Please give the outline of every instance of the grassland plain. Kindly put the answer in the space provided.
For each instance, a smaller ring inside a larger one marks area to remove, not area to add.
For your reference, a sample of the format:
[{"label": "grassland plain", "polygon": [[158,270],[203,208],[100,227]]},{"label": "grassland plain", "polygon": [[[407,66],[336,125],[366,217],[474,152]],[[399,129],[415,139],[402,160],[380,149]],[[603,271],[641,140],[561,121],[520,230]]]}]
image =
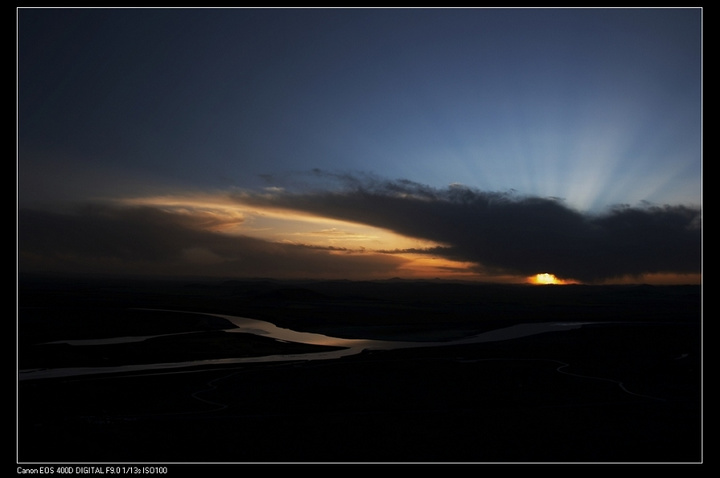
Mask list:
[{"label": "grassland plain", "polygon": [[[323,350],[322,346],[284,342],[252,334],[221,332],[228,322],[205,314],[226,314],[267,320],[279,326],[349,338],[433,340],[461,337],[520,323],[570,321],[593,323],[560,333],[549,333],[496,342],[367,352],[334,360],[315,361],[294,359],[282,362],[201,366],[155,371],[18,381],[17,401],[17,455],[20,462],[199,463],[456,463],[615,463],[697,463],[702,461],[702,311],[700,286],[517,286],[426,281],[179,281],[20,277],[18,300],[18,368],[25,369],[184,361],[211,358],[297,354]],[[47,342],[136,335],[157,337],[140,342],[82,347]]]}]

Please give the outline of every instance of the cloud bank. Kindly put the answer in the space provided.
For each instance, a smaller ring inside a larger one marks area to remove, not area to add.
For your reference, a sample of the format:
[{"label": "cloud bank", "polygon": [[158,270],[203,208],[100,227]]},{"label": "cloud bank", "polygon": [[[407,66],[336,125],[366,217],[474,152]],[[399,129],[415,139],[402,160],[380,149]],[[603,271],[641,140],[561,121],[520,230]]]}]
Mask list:
[{"label": "cloud bank", "polygon": [[322,182],[317,187],[235,192],[229,195],[239,205],[290,210],[332,219],[362,223],[433,242],[441,246],[420,250],[349,251],[335,248],[273,242],[248,236],[222,233],[226,222],[240,223],[238,216],[226,217],[199,211],[181,212],[156,206],[134,206],[86,205],[71,214],[27,209],[18,211],[18,270],[168,275],[347,278],[393,277],[408,260],[402,253],[430,254],[468,264],[477,272],[529,276],[548,271],[562,278],[591,283],[627,276],[662,273],[700,274],[702,259],[701,211],[699,206],[668,205],[616,206],[601,214],[581,213],[559,199],[522,196],[513,192],[489,192],[458,185],[440,189],[404,180],[393,181],[364,175],[334,175],[315,170],[313,176]]},{"label": "cloud bank", "polygon": [[91,205],[70,213],[63,213],[33,210],[20,210],[18,225],[18,267],[20,272],[52,272],[92,274],[154,275],[159,276],[317,278],[342,278],[357,279],[379,274],[390,274],[406,260],[392,255],[367,253],[361,256],[330,248],[309,247],[301,245],[277,243],[246,236],[222,234],[222,220],[217,218],[211,220],[204,214],[195,212],[185,213],[164,210],[160,207]]},{"label": "cloud bank", "polygon": [[585,282],[595,282],[624,276],[657,273],[699,273],[701,269],[701,209],[696,206],[644,205],[638,208],[620,204],[601,214],[586,214],[569,207],[561,199],[522,196],[512,192],[486,192],[460,185],[439,189],[405,180],[392,181],[366,176],[338,175],[315,171],[316,176],[334,181],[341,186],[331,190],[262,195],[238,194],[236,200],[251,204],[295,209],[333,218],[356,221],[390,229],[405,235],[434,241],[447,246],[433,251],[454,259],[476,263],[485,267],[525,275],[547,272]]}]

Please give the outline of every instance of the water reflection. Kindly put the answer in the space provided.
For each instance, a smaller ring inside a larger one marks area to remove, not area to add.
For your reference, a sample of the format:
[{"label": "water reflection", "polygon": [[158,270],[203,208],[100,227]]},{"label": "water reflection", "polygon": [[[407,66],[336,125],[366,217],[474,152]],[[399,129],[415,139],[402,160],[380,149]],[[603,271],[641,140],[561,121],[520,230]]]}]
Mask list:
[{"label": "water reflection", "polygon": [[[253,357],[243,357],[181,362],[141,364],[109,367],[84,367],[20,370],[18,376],[20,380],[140,371],[167,370],[199,366],[288,361],[327,360],[358,354],[366,350],[387,350],[404,348],[431,347],[508,340],[548,332],[564,331],[579,328],[588,323],[558,323],[520,324],[455,340],[426,342],[367,339],[349,339],[308,332],[303,332],[279,327],[266,321],[226,315],[212,314],[204,314],[226,319],[235,326],[224,331],[230,333],[249,333],[269,337],[283,341],[337,347],[341,349],[324,352],[297,354],[287,354]],[[158,336],[126,337],[86,340],[71,340],[52,343],[63,343],[80,346],[85,345],[103,345],[128,342],[137,342]],[[163,336],[179,334],[163,334]]]}]

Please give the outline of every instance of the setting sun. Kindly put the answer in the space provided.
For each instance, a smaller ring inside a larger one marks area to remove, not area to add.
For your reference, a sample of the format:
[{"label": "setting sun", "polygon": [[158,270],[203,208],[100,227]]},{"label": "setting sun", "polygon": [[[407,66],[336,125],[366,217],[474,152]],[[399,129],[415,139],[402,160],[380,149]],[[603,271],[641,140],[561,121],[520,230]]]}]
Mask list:
[{"label": "setting sun", "polygon": [[534,284],[539,284],[543,285],[548,284],[566,284],[567,282],[557,278],[555,275],[547,273],[542,273],[534,275],[530,278],[530,282]]}]

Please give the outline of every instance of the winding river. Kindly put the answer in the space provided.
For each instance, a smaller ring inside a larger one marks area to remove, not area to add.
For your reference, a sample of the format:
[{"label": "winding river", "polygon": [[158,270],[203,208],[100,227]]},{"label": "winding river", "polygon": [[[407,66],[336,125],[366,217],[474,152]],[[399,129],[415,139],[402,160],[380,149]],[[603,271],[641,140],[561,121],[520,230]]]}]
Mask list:
[{"label": "winding river", "polygon": [[[360,353],[367,350],[388,350],[404,348],[430,347],[509,340],[527,336],[550,332],[559,332],[579,328],[589,323],[552,322],[546,323],[520,324],[454,340],[440,341],[405,341],[366,339],[347,339],[315,333],[297,331],[280,327],[265,321],[227,315],[211,314],[203,314],[225,319],[233,324],[234,328],[224,329],[229,333],[249,333],[268,337],[283,341],[337,347],[343,348],[325,352],[229,358],[194,361],[140,364],[108,367],[83,367],[19,370],[18,375],[19,380],[30,380],[73,376],[156,370],[168,370],[198,366],[289,361],[327,360]],[[143,341],[158,335],[148,336],[121,337],[106,339],[74,340],[55,342],[79,346],[88,345],[105,345],[119,343]]]}]

